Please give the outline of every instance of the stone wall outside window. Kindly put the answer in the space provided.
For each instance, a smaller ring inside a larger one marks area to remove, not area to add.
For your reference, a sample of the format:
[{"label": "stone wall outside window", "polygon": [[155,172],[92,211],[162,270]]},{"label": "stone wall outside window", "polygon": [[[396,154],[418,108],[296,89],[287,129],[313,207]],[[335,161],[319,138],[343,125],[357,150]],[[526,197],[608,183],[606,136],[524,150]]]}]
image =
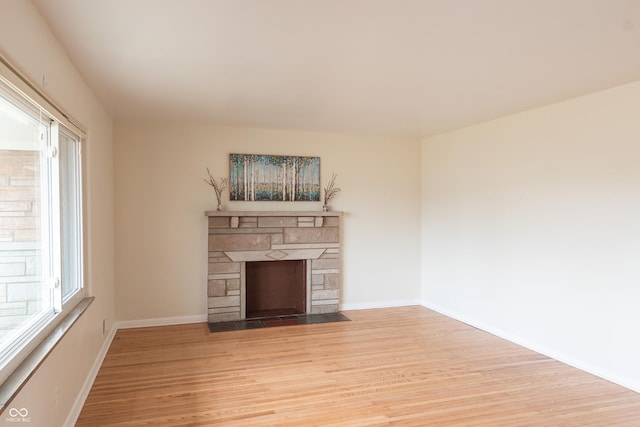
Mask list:
[{"label": "stone wall outside window", "polygon": [[39,152],[35,151],[7,150],[0,150],[0,338],[10,329],[24,320],[26,315],[39,311],[42,297],[41,284],[40,241],[40,219]]}]

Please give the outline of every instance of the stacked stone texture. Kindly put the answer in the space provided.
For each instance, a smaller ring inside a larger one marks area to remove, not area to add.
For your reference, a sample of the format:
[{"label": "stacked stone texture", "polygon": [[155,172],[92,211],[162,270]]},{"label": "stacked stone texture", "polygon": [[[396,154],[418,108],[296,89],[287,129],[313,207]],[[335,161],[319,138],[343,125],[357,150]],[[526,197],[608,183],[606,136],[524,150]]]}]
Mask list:
[{"label": "stacked stone texture", "polygon": [[209,213],[208,260],[208,317],[209,323],[245,319],[244,305],[246,300],[244,295],[245,283],[245,262],[250,261],[270,261],[297,259],[305,259],[310,266],[310,297],[308,305],[312,314],[331,313],[339,311],[340,293],[340,213],[318,215],[287,213],[280,212],[269,215],[264,213],[254,216],[229,213]]},{"label": "stacked stone texture", "polygon": [[29,315],[38,312],[42,305],[40,249],[39,235],[40,231],[40,220],[39,153],[34,151],[0,150],[0,337],[27,319]]}]

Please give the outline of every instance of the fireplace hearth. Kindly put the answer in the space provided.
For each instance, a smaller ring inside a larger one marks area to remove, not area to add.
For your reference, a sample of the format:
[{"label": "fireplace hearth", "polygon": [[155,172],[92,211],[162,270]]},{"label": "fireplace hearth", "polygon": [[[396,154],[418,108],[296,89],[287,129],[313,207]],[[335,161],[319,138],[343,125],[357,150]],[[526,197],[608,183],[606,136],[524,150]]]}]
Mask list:
[{"label": "fireplace hearth", "polygon": [[340,238],[341,212],[250,212],[240,211],[230,212],[210,211],[205,213],[208,218],[208,275],[207,284],[208,322],[224,322],[263,317],[297,314],[321,314],[338,312],[340,304],[341,283],[340,258]]}]

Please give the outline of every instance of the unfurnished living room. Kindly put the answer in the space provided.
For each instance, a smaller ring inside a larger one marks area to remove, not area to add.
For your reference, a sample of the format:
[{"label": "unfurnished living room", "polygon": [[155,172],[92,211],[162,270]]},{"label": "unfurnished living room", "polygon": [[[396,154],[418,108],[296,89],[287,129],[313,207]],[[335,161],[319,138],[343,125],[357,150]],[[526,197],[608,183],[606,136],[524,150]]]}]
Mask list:
[{"label": "unfurnished living room", "polygon": [[0,426],[103,426],[640,426],[640,82],[640,0],[0,0]]}]

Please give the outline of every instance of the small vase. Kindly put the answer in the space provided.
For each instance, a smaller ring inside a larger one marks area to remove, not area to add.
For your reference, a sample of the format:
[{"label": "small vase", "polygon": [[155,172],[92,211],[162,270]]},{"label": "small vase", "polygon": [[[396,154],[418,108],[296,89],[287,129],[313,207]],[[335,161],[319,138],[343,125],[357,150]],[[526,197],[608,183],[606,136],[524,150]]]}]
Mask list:
[{"label": "small vase", "polygon": [[322,206],[322,211],[327,212],[329,211],[329,208],[326,204]]},{"label": "small vase", "polygon": [[222,204],[218,204],[217,207],[217,211],[222,211]]}]

